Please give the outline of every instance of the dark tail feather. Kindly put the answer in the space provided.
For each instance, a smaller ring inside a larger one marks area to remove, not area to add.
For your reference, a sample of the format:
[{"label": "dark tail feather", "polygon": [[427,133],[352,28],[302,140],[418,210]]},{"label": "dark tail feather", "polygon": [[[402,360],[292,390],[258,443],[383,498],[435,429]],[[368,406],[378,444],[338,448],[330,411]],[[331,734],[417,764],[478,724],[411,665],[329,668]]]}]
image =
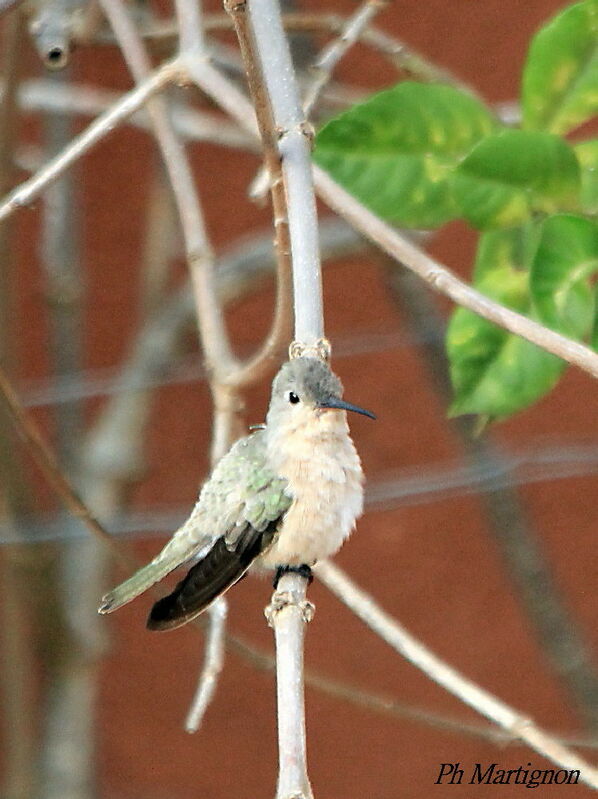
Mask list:
[{"label": "dark tail feather", "polygon": [[266,531],[258,532],[249,526],[240,536],[233,550],[227,548],[224,538],[218,539],[207,555],[192,568],[171,594],[161,599],[154,604],[147,621],[147,626],[150,630],[161,631],[174,629],[190,621],[206,609],[212,602],[240,579],[245,573],[253,561],[272,540],[272,534],[276,528],[275,522]]}]

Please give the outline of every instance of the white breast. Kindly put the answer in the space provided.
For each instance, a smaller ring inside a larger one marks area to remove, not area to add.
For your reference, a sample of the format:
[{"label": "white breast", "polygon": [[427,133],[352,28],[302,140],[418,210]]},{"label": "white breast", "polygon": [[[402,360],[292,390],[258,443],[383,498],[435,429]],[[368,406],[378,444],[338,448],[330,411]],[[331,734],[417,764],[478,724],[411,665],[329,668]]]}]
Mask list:
[{"label": "white breast", "polygon": [[286,514],[275,544],[260,559],[260,565],[273,568],[279,565],[312,565],[316,560],[335,554],[353,529],[356,520],[363,511],[363,475],[359,458],[349,434],[345,412],[327,411],[319,414],[309,411],[303,423],[277,432],[277,440],[270,443],[276,472],[288,480],[289,491],[295,499]]}]

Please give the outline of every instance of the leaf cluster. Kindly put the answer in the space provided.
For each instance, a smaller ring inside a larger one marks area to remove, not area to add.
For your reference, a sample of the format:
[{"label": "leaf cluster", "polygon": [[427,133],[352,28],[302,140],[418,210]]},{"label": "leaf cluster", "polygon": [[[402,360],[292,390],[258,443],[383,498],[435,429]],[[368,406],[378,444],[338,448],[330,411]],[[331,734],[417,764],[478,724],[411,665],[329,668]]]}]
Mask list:
[{"label": "leaf cluster", "polygon": [[[472,284],[486,295],[576,340],[590,341],[598,349],[598,314],[592,279],[598,270],[598,139],[580,140],[580,130],[598,115],[598,0],[583,0],[564,9],[533,36],[522,75],[520,126],[507,126],[478,99],[453,86],[406,81],[374,95],[328,122],[318,133],[314,159],[378,216],[403,227],[435,229],[455,219],[463,219],[480,232]],[[492,419],[503,418],[535,402],[554,386],[565,368],[565,362],[464,309],[455,310],[447,330],[447,348],[455,396],[451,414],[476,413]]]}]

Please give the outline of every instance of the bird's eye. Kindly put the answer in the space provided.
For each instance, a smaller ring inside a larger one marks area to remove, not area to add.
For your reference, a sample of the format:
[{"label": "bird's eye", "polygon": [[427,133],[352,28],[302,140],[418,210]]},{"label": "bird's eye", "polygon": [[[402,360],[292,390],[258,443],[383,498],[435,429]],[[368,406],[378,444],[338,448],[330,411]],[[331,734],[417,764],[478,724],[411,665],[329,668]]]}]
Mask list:
[{"label": "bird's eye", "polygon": [[296,404],[301,401],[300,400],[299,396],[295,393],[291,391],[288,395],[288,399],[291,404]]}]

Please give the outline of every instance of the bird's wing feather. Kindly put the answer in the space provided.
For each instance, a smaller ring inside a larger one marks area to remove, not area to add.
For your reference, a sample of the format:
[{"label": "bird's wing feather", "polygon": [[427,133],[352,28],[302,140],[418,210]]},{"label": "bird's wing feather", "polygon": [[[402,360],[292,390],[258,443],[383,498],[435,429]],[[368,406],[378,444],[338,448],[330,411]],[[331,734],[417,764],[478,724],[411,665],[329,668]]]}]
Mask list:
[{"label": "bird's wing feather", "polygon": [[[293,500],[287,492],[286,480],[275,475],[268,466],[264,431],[260,430],[238,441],[219,462],[201,491],[199,499],[189,519],[174,535],[153,561],[103,597],[99,612],[108,613],[131,601],[180,565],[195,557],[211,550],[215,542],[222,538],[227,549],[234,554],[238,546],[254,551],[248,540],[248,528],[261,535],[283,516]],[[263,549],[265,539],[259,538]]]},{"label": "bird's wing feather", "polygon": [[273,520],[265,530],[259,532],[249,524],[237,535],[235,545],[227,543],[225,537],[219,538],[205,557],[190,569],[187,575],[176,587],[174,591],[154,604],[147,621],[147,627],[154,631],[166,631],[182,626],[200,614],[215,600],[241,579],[253,561],[272,542],[279,520]]}]

